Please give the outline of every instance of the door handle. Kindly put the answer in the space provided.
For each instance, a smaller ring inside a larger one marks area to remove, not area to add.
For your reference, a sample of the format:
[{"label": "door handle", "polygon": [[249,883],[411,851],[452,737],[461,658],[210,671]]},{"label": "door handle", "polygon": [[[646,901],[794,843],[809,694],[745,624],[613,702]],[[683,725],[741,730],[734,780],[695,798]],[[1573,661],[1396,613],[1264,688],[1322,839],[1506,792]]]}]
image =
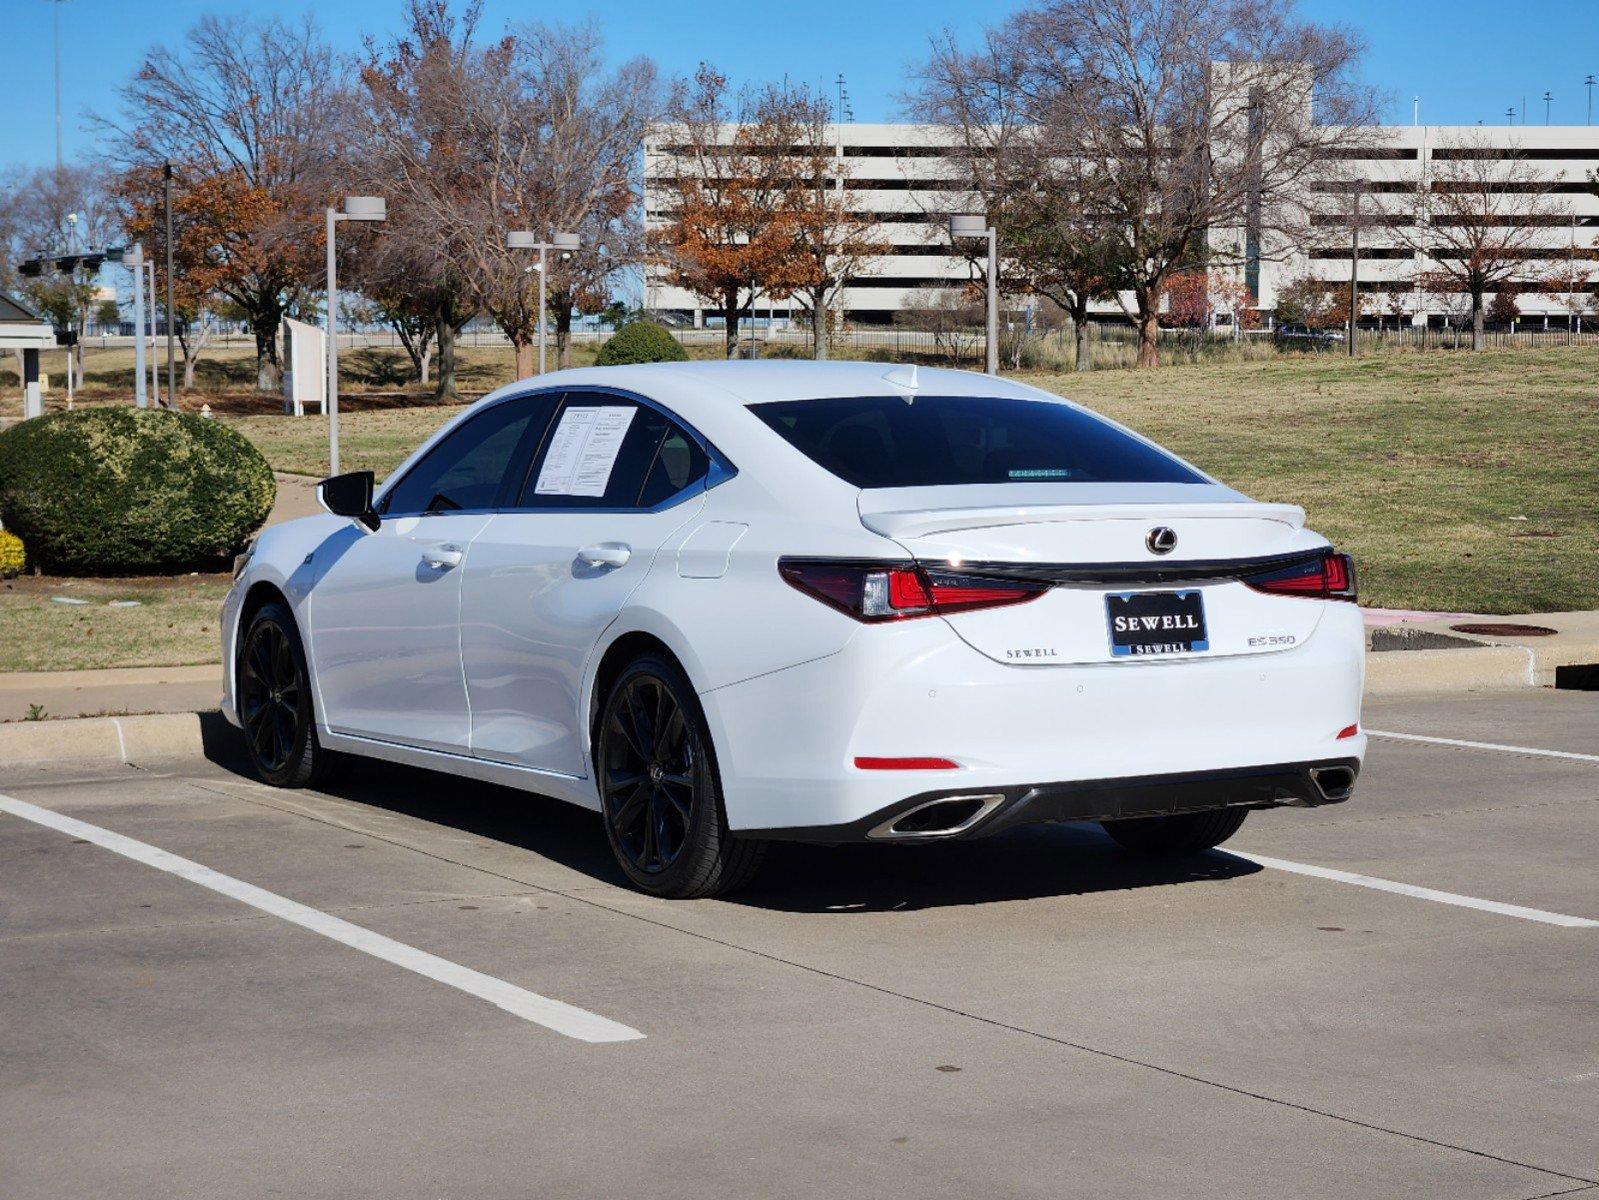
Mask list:
[{"label": "door handle", "polygon": [[629,561],[631,550],[628,545],[618,542],[605,542],[588,546],[578,551],[578,558],[588,565],[596,567],[605,566],[620,568]]},{"label": "door handle", "polygon": [[451,544],[445,544],[425,549],[422,556],[425,564],[436,569],[445,570],[455,567],[462,561],[463,553],[459,547]]}]

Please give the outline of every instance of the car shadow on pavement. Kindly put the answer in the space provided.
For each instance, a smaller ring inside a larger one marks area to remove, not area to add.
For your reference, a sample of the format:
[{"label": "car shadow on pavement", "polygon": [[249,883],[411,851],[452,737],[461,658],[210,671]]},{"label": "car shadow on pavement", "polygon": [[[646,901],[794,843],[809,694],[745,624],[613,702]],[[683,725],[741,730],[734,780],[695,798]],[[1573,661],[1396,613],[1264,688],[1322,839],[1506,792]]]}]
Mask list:
[{"label": "car shadow on pavement", "polygon": [[[1055,825],[1014,829],[991,838],[920,845],[825,845],[774,843],[758,876],[746,889],[724,899],[729,903],[766,910],[836,916],[916,910],[1117,891],[1237,878],[1261,871],[1255,863],[1216,853],[1169,859],[1143,857],[1119,848],[1095,826]],[[552,798],[438,772],[372,760],[352,760],[320,793],[526,850],[605,884],[630,887],[612,857],[598,814]],[[206,758],[227,771],[255,781],[238,732],[217,717],[201,720]]]},{"label": "car shadow on pavement", "polygon": [[1169,858],[1139,856],[1117,847],[1096,826],[1053,825],[1018,828],[990,838],[919,845],[774,845],[759,876],[747,890],[728,898],[731,902],[778,911],[838,915],[891,912],[1120,891],[1235,878],[1256,873],[1262,868],[1245,860],[1214,854]]}]

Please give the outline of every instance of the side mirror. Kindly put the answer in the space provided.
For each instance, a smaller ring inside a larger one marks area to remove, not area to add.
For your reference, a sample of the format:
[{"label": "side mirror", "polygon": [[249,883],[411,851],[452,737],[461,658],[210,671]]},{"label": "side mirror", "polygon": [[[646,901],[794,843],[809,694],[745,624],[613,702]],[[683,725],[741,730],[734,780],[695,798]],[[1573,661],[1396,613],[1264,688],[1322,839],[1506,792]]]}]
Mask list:
[{"label": "side mirror", "polygon": [[358,520],[370,530],[377,530],[381,520],[373,508],[374,474],[370,470],[342,474],[325,479],[317,485],[317,501],[331,514]]}]

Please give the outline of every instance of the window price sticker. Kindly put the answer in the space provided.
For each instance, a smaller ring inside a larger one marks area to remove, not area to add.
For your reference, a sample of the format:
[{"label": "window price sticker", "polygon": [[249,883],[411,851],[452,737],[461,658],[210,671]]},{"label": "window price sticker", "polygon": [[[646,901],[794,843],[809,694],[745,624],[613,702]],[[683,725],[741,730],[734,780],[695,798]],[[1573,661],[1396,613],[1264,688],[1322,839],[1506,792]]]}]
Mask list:
[{"label": "window price sticker", "polygon": [[553,435],[535,486],[536,495],[604,496],[619,452],[637,409],[625,406],[570,407],[565,410]]}]

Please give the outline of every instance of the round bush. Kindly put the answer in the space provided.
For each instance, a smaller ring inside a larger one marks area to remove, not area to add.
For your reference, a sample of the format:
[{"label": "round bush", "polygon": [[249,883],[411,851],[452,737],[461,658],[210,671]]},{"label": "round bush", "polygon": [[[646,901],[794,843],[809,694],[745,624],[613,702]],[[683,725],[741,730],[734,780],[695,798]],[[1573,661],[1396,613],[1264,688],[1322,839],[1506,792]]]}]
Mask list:
[{"label": "round bush", "polygon": [[596,359],[596,365],[603,366],[656,362],[687,361],[689,356],[680,343],[661,325],[648,321],[634,321],[624,326],[602,345]]},{"label": "round bush", "polygon": [[175,412],[118,407],[81,409],[23,421],[0,434],[0,519],[26,542],[32,562],[46,571],[67,574],[122,574],[169,571],[215,565],[239,549],[268,516],[275,498],[275,481],[265,458],[245,437],[217,421]]},{"label": "round bush", "polygon": [[15,534],[0,529],[0,579],[12,578],[20,574],[25,567],[26,557],[24,543]]}]

